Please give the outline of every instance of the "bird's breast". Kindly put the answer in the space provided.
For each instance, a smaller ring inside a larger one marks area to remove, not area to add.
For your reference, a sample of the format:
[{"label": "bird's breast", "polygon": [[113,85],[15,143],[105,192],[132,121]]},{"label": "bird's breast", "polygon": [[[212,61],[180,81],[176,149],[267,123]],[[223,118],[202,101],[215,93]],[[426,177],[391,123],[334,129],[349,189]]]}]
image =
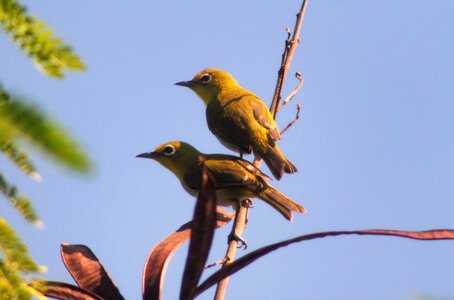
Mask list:
[{"label": "bird's breast", "polygon": [[197,197],[198,193],[198,190],[197,189],[193,189],[188,186],[183,180],[180,180],[181,184],[186,192],[195,197]]}]

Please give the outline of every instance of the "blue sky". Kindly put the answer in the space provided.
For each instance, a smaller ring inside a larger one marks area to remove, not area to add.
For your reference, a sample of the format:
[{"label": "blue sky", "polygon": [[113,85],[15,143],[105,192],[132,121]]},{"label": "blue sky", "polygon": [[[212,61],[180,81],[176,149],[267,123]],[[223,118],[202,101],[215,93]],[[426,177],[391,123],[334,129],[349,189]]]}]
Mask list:
[{"label": "blue sky", "polygon": [[[65,125],[81,142],[94,161],[95,171],[86,178],[70,173],[35,152],[34,158],[45,180],[38,184],[24,177],[1,157],[2,170],[32,198],[46,226],[40,231],[21,220],[4,201],[0,202],[1,212],[24,238],[37,261],[49,268],[46,279],[72,282],[60,259],[59,244],[64,241],[88,245],[103,263],[127,299],[139,299],[143,263],[152,246],[192,217],[194,201],[170,173],[154,162],[135,158],[136,154],[147,151],[164,142],[178,139],[190,142],[204,152],[229,153],[207,129],[203,102],[189,90],[172,84],[189,78],[207,66],[221,68],[232,73],[243,86],[253,91],[269,104],[272,96],[287,27],[293,28],[300,1],[217,1],[173,2],[53,1],[24,1],[31,11],[47,21],[82,57],[89,67],[86,73],[71,73],[62,81],[46,78],[37,72],[23,53],[19,52],[4,33],[0,33],[0,79],[6,88],[28,98]],[[256,200],[244,236],[251,246],[247,251],[300,234],[329,230],[385,228],[407,230],[454,228],[453,184],[454,180],[454,34],[454,1],[345,1],[310,1],[301,34],[301,43],[292,64],[291,72],[300,71],[305,79],[305,85],[295,99],[278,115],[277,122],[282,129],[294,116],[296,103],[302,102],[301,120],[283,136],[280,147],[299,169],[297,174],[285,177],[273,185],[308,208],[308,213],[289,223],[267,205]],[[265,257],[231,278],[227,299],[417,299],[420,295],[443,299],[454,299],[454,243],[449,241],[423,242],[387,237],[361,237],[351,236],[312,241],[289,247]],[[177,299],[186,251],[185,247],[179,250],[169,266],[164,289],[164,299]],[[227,227],[217,231],[209,261],[221,259],[226,247]],[[291,76],[286,83],[285,95],[297,84]],[[198,299],[212,299],[211,290]]]}]

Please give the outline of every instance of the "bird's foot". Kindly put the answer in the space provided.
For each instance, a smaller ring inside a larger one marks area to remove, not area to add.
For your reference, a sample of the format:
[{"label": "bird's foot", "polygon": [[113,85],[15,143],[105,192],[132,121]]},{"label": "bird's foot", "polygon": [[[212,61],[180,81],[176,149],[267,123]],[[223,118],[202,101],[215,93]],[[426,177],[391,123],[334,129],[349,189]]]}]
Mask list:
[{"label": "bird's foot", "polygon": [[235,241],[237,242],[237,248],[243,248],[244,246],[244,250],[246,250],[248,246],[248,245],[245,239],[243,238],[235,232],[231,232],[228,237],[228,242],[230,245],[230,242]]},{"label": "bird's foot", "polygon": [[251,199],[246,199],[241,202],[241,206],[246,208],[248,209],[246,213],[245,224],[248,224],[249,218],[249,208],[254,208],[253,203]]},{"label": "bird's foot", "polygon": [[241,202],[241,206],[248,208],[252,208],[253,207],[253,203],[251,199],[247,198],[249,199],[246,199],[242,201]]}]

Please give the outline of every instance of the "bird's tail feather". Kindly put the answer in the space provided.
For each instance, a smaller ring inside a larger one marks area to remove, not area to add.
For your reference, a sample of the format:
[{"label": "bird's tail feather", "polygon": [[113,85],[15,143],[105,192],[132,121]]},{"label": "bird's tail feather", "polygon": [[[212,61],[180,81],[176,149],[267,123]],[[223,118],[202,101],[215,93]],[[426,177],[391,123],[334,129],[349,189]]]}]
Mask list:
[{"label": "bird's tail feather", "polygon": [[297,168],[290,162],[280,150],[277,145],[273,145],[275,147],[269,146],[265,153],[259,153],[259,154],[265,162],[276,179],[280,180],[284,173],[293,173],[297,172]]},{"label": "bird's tail feather", "polygon": [[268,186],[260,195],[260,198],[280,212],[286,219],[291,221],[293,217],[292,211],[300,213],[305,213],[306,209],[301,205],[281,193],[272,186]]}]

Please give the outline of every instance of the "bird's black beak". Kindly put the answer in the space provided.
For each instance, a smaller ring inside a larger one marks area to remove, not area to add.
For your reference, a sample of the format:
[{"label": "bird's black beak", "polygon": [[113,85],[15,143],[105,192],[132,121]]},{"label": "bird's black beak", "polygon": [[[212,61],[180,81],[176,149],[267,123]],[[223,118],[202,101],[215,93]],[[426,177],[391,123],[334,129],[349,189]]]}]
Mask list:
[{"label": "bird's black beak", "polygon": [[145,158],[150,158],[152,159],[156,157],[156,153],[154,152],[148,152],[144,153],[136,155],[136,157]]},{"label": "bird's black beak", "polygon": [[196,82],[191,80],[189,81],[183,81],[175,83],[175,85],[183,86],[188,87],[192,87],[194,86]]}]

